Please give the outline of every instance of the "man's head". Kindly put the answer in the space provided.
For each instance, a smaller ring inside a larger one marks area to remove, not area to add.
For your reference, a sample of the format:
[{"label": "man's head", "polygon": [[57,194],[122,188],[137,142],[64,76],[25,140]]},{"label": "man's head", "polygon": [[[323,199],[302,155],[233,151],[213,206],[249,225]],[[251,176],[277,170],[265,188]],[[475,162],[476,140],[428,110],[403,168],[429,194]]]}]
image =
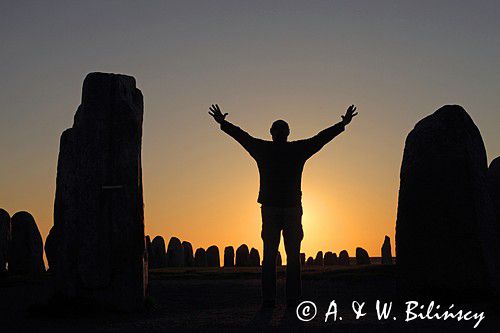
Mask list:
[{"label": "man's head", "polygon": [[274,142],[286,142],[287,140],[288,135],[290,134],[290,130],[287,122],[283,120],[276,120],[272,125],[270,131],[272,138]]}]

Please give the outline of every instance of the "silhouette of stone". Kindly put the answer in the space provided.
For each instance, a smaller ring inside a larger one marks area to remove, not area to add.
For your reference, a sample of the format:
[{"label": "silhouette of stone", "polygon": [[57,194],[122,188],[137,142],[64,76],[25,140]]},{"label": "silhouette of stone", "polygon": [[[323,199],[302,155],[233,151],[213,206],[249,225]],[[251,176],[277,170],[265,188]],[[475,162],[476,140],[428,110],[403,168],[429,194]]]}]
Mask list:
[{"label": "silhouette of stone", "polygon": [[357,265],[367,265],[371,263],[370,260],[370,258],[368,252],[364,249],[360,247],[357,247],[356,250],[356,261]]},{"label": "silhouette of stone", "polygon": [[499,251],[498,227],[492,203],[489,199],[487,184],[487,165],[486,152],[479,130],[465,110],[458,105],[446,105],[417,123],[406,139],[400,175],[400,183],[396,230],[396,255],[397,265],[413,282],[430,287],[446,290],[474,290],[499,289],[500,274],[498,265]]},{"label": "silhouette of stone", "polygon": [[392,252],[391,248],[390,237],[389,236],[385,236],[383,246],[382,244],[381,253],[381,263],[385,265],[389,265],[392,264]]},{"label": "silhouette of stone", "polygon": [[260,265],[260,256],[258,250],[254,248],[251,248],[248,259],[248,265],[246,266],[255,267],[259,267]]},{"label": "silhouette of stone", "polygon": [[206,252],[207,262],[207,266],[210,267],[220,267],[220,259],[219,250],[217,246],[213,245],[213,246],[208,247]]},{"label": "silhouette of stone", "polygon": [[323,252],[322,251],[318,251],[316,256],[314,260],[314,265],[319,266],[323,266],[324,264]]},{"label": "silhouette of stone", "polygon": [[193,248],[190,242],[184,241],[182,243],[184,255],[184,266],[188,267],[192,267],[194,263],[193,250]]},{"label": "silhouette of stone", "polygon": [[150,268],[154,269],[159,268],[163,268],[167,266],[167,258],[165,242],[162,236],[156,236],[151,243],[151,257],[149,261],[150,267]]},{"label": "silhouette of stone", "polygon": [[325,266],[329,266],[338,265],[338,261],[337,254],[329,251],[330,252],[326,252],[324,256],[324,264]]},{"label": "silhouette of stone", "polygon": [[129,76],[103,73],[91,73],[84,79],[81,103],[75,115],[73,127],[62,133],[57,170],[56,191],[54,209],[54,223],[60,238],[56,241],[60,249],[55,274],[57,292],[67,299],[85,298],[110,305],[121,310],[140,309],[144,303],[145,286],[144,275],[144,230],[141,157],[143,106],[142,94],[136,87],[135,79]]},{"label": "silhouette of stone", "polygon": [[500,157],[496,157],[490,164],[488,171],[488,182],[490,195],[492,199],[497,218],[498,224],[500,228]]},{"label": "silhouette of stone", "polygon": [[237,249],[236,254],[236,266],[239,267],[247,266],[248,262],[249,254],[249,250],[247,245],[245,244],[243,244]]},{"label": "silhouette of stone", "polygon": [[282,258],[280,252],[278,251],[277,255],[276,264],[278,267],[281,266],[282,266]]},{"label": "silhouette of stone", "polygon": [[301,266],[305,266],[306,262],[306,254],[304,253],[300,253],[300,258]]},{"label": "silhouette of stone", "polygon": [[36,274],[44,272],[45,268],[43,260],[43,243],[41,235],[34,219],[30,213],[23,211],[13,214],[11,221],[11,240],[9,248],[8,262],[9,272],[17,274]]},{"label": "silhouette of stone", "polygon": [[224,267],[234,267],[234,255],[235,257],[234,248],[231,246],[227,246],[224,251]]},{"label": "silhouette of stone", "polygon": [[206,251],[202,248],[198,248],[195,252],[194,262],[194,266],[197,267],[207,267],[207,260]]},{"label": "silhouette of stone", "polygon": [[340,265],[349,265],[350,263],[349,259],[349,255],[347,251],[346,250],[342,250],[339,254],[338,263]]},{"label": "silhouette of stone", "polygon": [[184,249],[182,245],[180,240],[176,237],[171,237],[171,238],[168,245],[167,252],[167,266],[170,267],[183,267],[185,258],[184,257]]},{"label": "silhouette of stone", "polygon": [[312,257],[308,257],[308,258],[306,262],[306,266],[314,266],[314,259]]},{"label": "silhouette of stone", "polygon": [[10,216],[6,210],[0,208],[0,273],[6,272],[7,268],[8,254],[10,239],[11,241],[11,221]]},{"label": "silhouette of stone", "polygon": [[145,238],[146,248],[146,250],[148,258],[148,266],[150,269],[151,261],[153,256],[152,255],[152,246],[151,239],[149,235],[148,234]]}]

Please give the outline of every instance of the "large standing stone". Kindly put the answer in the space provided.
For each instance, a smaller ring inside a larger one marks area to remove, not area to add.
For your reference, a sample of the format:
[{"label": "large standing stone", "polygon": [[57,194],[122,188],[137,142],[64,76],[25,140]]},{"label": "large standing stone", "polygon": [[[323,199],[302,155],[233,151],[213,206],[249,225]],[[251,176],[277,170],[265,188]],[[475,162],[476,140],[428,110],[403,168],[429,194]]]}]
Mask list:
[{"label": "large standing stone", "polygon": [[192,267],[194,263],[193,250],[193,248],[190,242],[184,241],[182,243],[184,255],[184,266],[188,267]]},{"label": "large standing stone", "polygon": [[207,267],[207,262],[206,251],[202,248],[198,248],[195,253],[194,262],[194,266],[197,267]]},{"label": "large standing stone", "polygon": [[347,251],[346,250],[342,250],[339,254],[339,256],[338,261],[339,265],[350,265],[349,255]]},{"label": "large standing stone", "polygon": [[389,265],[392,264],[392,254],[390,238],[389,236],[385,236],[383,246],[382,244],[381,253],[381,263],[385,265]]},{"label": "large standing stone", "polygon": [[156,236],[153,240],[151,244],[151,249],[150,268],[163,268],[167,266],[167,259],[165,242],[162,236]]},{"label": "large standing stone", "polygon": [[398,266],[414,281],[429,286],[451,290],[489,289],[492,287],[498,290],[500,278],[499,246],[498,227],[487,187],[487,167],[486,152],[479,130],[465,110],[458,105],[447,105],[417,123],[406,139],[401,170],[396,232],[396,258]]},{"label": "large standing stone", "polygon": [[360,247],[357,247],[356,250],[356,261],[357,265],[367,265],[371,263],[370,260],[370,258],[368,252],[364,249]]},{"label": "large standing stone", "polygon": [[248,262],[249,254],[249,250],[247,245],[245,244],[243,244],[237,249],[236,254],[236,266],[239,267],[247,266]]},{"label": "large standing stone", "polygon": [[0,273],[6,272],[6,265],[8,260],[8,256],[9,244],[11,237],[11,221],[10,216],[6,210],[0,208]]},{"label": "large standing stone", "polygon": [[213,245],[213,246],[208,247],[206,252],[207,262],[207,266],[210,267],[220,267],[220,259],[219,250],[217,246]]},{"label": "large standing stone", "polygon": [[182,245],[180,240],[176,237],[171,237],[171,238],[168,245],[167,252],[167,266],[170,267],[183,267],[185,258],[184,257],[184,249]]},{"label": "large standing stone", "polygon": [[234,255],[235,257],[234,248],[231,246],[226,246],[224,252],[224,267],[234,267]]},{"label": "large standing stone", "polygon": [[326,252],[324,256],[324,264],[325,266],[329,266],[338,265],[338,261],[337,254],[329,251],[330,252]]},{"label": "large standing stone", "polygon": [[249,254],[248,261],[248,266],[253,267],[259,267],[260,265],[260,256],[258,250],[252,247]]},{"label": "large standing stone", "polygon": [[54,225],[58,230],[59,237],[56,241],[60,250],[57,255],[55,276],[58,292],[66,298],[86,298],[124,310],[136,309],[143,306],[146,282],[144,278],[144,227],[141,152],[143,110],[143,96],[136,86],[135,79],[129,76],[103,73],[90,73],[84,80],[82,94],[82,100],[74,118],[73,127],[63,132],[61,138],[58,164],[54,210]]},{"label": "large standing stone", "polygon": [[323,267],[324,263],[323,252],[322,251],[318,251],[316,256],[314,260],[314,265]]},{"label": "large standing stone", "polygon": [[500,229],[500,157],[496,157],[490,164],[488,171],[488,182],[490,195],[492,199],[494,206],[497,218],[498,225]]},{"label": "large standing stone", "polygon": [[276,266],[278,266],[278,267],[282,266],[282,258],[280,253],[278,250],[276,261]]},{"label": "large standing stone", "polygon": [[34,219],[30,213],[23,211],[13,214],[11,221],[11,240],[9,250],[8,268],[11,273],[20,274],[37,274],[45,271],[45,268],[43,260],[43,243],[41,235]]}]

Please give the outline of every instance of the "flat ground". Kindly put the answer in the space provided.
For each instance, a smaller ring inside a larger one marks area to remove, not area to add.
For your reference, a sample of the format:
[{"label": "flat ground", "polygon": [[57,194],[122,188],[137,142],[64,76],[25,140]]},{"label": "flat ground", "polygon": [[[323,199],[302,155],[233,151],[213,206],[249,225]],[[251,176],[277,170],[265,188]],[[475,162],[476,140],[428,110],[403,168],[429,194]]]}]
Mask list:
[{"label": "flat ground", "polygon": [[[313,301],[317,307],[317,316],[309,322],[298,321],[295,309],[286,308],[284,294],[284,266],[278,272],[278,306],[272,310],[261,310],[260,305],[260,268],[171,268],[151,271],[146,310],[139,313],[129,314],[104,312],[93,309],[71,311],[57,310],[45,305],[51,294],[47,276],[36,278],[8,277],[0,280],[0,332],[48,331],[81,332],[147,332],[200,331],[331,331],[366,332],[381,331],[388,332],[471,331],[476,321],[434,320],[414,320],[406,323],[405,302],[416,299],[414,294],[407,293],[408,287],[398,276],[394,266],[375,265],[366,266],[335,267],[325,268],[305,268],[303,272],[303,300]],[[497,301],[485,298],[464,300],[460,295],[456,295],[456,301],[422,297],[421,304],[428,304],[432,299],[446,310],[453,302],[454,308],[484,312],[486,317],[474,331],[500,332],[500,307]],[[389,320],[377,320],[375,305],[377,299],[383,302],[393,302],[393,309]],[[367,302],[363,309],[368,314],[357,321],[351,307],[352,301]],[[337,321],[333,321],[333,314],[325,324],[325,314],[332,300],[336,301],[338,312]]]}]

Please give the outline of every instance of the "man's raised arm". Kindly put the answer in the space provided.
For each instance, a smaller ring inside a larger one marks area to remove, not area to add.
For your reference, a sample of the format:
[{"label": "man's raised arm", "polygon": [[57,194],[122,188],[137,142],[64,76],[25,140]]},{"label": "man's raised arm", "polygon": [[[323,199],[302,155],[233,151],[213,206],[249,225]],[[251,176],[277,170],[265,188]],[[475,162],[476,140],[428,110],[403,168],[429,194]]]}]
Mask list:
[{"label": "man's raised arm", "polygon": [[302,141],[305,145],[304,152],[307,158],[311,157],[313,155],[317,152],[326,144],[332,140],[338,135],[344,131],[346,125],[350,123],[353,117],[354,117],[359,113],[355,112],[357,108],[353,105],[351,105],[343,116],[341,121],[330,127],[323,130],[313,137]]},{"label": "man's raised arm", "polygon": [[216,122],[220,124],[220,128],[226,133],[232,137],[238,142],[253,156],[255,152],[256,139],[240,128],[225,120],[228,113],[222,113],[218,105],[216,104],[210,107],[208,113],[213,117]]}]

